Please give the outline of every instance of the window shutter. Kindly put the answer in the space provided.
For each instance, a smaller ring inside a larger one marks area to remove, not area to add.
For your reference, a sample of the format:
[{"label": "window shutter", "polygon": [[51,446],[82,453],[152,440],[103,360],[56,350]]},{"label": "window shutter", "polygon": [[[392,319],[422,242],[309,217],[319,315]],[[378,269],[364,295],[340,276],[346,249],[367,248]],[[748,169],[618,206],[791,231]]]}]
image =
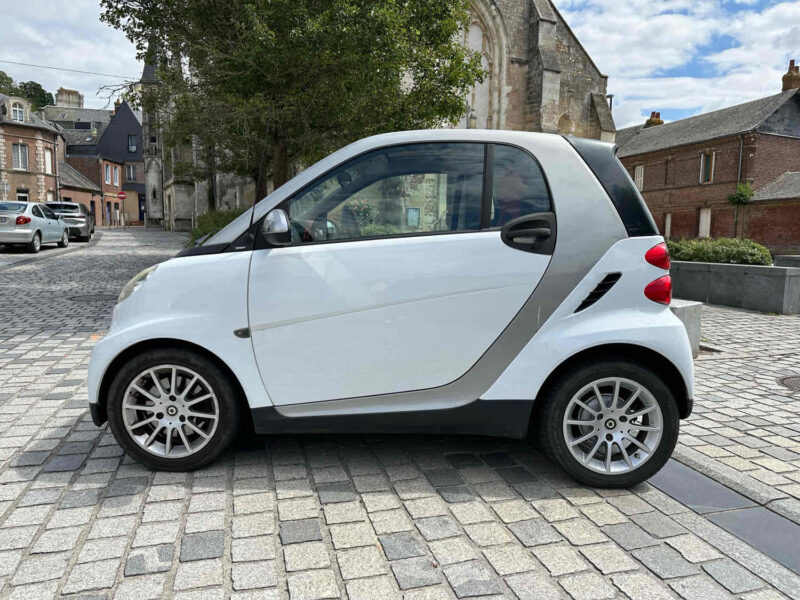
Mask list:
[{"label": "window shutter", "polygon": [[709,182],[713,182],[714,178],[715,162],[716,152],[711,153],[711,165]]}]

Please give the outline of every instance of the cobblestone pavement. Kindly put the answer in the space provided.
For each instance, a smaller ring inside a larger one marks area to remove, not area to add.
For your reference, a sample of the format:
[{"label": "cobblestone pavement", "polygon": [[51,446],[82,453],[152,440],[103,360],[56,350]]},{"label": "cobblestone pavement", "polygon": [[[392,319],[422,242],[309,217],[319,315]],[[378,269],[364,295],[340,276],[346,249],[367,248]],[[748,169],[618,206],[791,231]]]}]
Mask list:
[{"label": "cobblestone pavement", "polygon": [[[108,325],[112,302],[87,302],[86,294],[115,294],[135,272],[174,253],[182,240],[168,233],[105,231],[95,247],[0,270],[0,598],[290,598],[294,600],[324,598],[430,600],[462,598],[583,599],[626,597],[637,599],[738,597],[753,600],[800,596],[800,577],[650,484],[613,492],[578,486],[522,442],[470,437],[366,436],[291,436],[246,440],[211,467],[194,473],[152,473],[123,456],[107,428],[96,429],[86,413],[86,367],[91,347]],[[678,458],[773,510],[796,517],[799,459],[798,397],[776,383],[775,378],[800,371],[800,319],[707,308],[704,313],[706,343],[723,350],[698,359],[697,412],[683,429]]]}]

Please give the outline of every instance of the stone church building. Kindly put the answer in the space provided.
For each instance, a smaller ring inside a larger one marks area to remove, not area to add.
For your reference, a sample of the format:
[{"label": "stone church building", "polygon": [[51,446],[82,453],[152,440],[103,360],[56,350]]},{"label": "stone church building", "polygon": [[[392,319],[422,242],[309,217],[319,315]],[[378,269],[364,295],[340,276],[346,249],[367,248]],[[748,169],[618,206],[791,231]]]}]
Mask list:
[{"label": "stone church building", "polygon": [[[463,128],[507,129],[568,134],[614,142],[616,131],[607,98],[607,76],[603,75],[550,0],[472,0],[470,20],[464,32],[464,43],[480,53],[487,77],[468,94],[466,110],[457,126]],[[151,128],[152,116],[144,113],[143,126],[148,221],[152,224],[159,223],[170,229],[189,229],[197,215],[207,210],[208,182],[183,181],[173,175],[163,153],[180,152],[184,160],[191,157],[192,149],[163,149],[160,132]],[[217,208],[223,209],[250,206],[255,200],[255,187],[251,179],[225,174],[217,174],[214,195]],[[145,65],[142,81],[153,80],[153,66]]]}]

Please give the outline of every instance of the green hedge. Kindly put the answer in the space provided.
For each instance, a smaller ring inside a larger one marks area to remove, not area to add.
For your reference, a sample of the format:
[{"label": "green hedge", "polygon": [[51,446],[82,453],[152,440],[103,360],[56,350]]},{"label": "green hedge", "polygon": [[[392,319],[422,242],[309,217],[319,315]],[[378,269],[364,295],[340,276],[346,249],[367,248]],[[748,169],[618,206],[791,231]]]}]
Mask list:
[{"label": "green hedge", "polygon": [[207,212],[197,217],[194,228],[190,234],[190,238],[186,245],[189,247],[194,246],[199,239],[208,234],[213,234],[220,230],[244,212],[245,209],[235,209],[233,210]]},{"label": "green hedge", "polygon": [[729,238],[699,238],[695,239],[671,240],[667,241],[671,259],[677,261],[721,263],[756,265],[772,265],[772,258],[768,249],[764,246],[747,239]]}]

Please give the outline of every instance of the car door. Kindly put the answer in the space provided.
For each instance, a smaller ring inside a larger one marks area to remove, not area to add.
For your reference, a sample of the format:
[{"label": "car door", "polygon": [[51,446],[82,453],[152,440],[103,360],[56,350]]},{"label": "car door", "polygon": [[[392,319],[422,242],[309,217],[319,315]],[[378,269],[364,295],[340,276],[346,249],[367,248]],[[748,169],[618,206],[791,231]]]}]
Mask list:
[{"label": "car door", "polygon": [[39,205],[34,205],[31,210],[31,214],[34,219],[36,227],[41,233],[42,243],[46,243],[51,241],[51,235],[50,225]]},{"label": "car door", "polygon": [[[543,174],[532,157],[518,148],[461,142],[412,144],[379,149],[357,157],[319,178],[280,206],[289,214],[292,237],[291,246],[255,250],[250,264],[249,311],[252,342],[259,369],[273,403],[281,405],[370,396],[434,388],[453,382],[467,372],[504,330],[534,290],[546,270],[552,251],[521,251],[505,242],[500,232],[531,213],[552,213]],[[549,220],[555,240],[555,221]]]},{"label": "car door", "polygon": [[64,227],[63,221],[59,221],[58,216],[48,207],[43,205],[39,207],[43,214],[44,218],[47,222],[48,232],[48,239],[45,241],[54,242],[60,241],[63,233]]}]

